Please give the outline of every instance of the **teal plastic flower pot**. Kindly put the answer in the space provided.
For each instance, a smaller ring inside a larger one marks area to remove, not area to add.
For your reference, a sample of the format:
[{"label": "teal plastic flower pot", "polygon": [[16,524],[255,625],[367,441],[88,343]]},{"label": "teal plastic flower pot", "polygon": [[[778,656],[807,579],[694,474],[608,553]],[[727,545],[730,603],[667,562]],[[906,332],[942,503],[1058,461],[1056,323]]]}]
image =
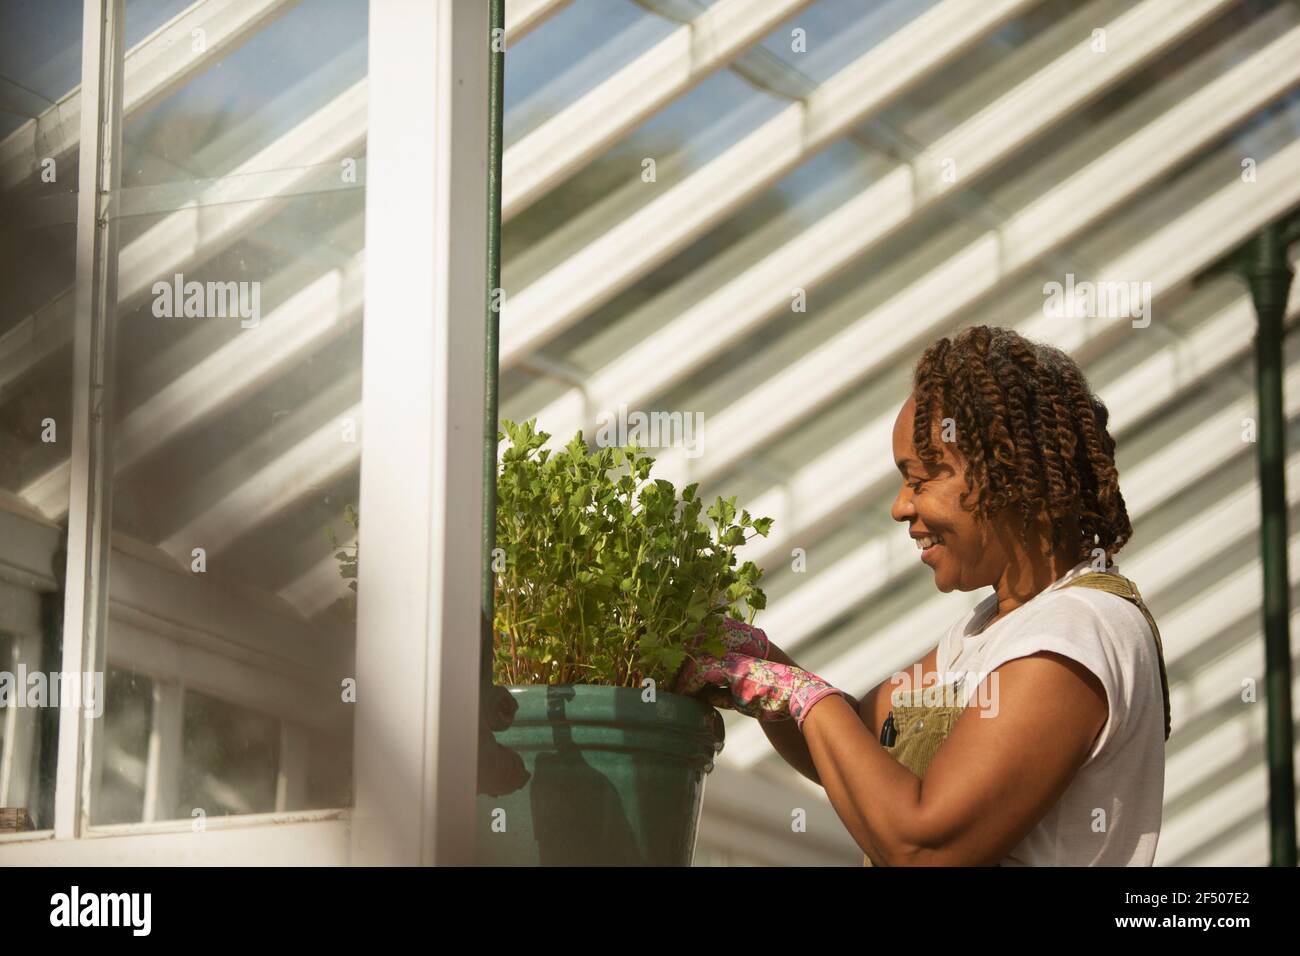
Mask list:
[{"label": "teal plastic flower pot", "polygon": [[497,741],[520,755],[531,777],[521,790],[498,797],[479,795],[477,807],[477,854],[480,865],[541,866],[590,865],[691,865],[706,776],[723,744],[722,720],[711,706],[683,695],[659,693],[655,702],[644,701],[640,689],[590,685],[526,685],[507,688],[519,706],[511,727],[495,734]]}]

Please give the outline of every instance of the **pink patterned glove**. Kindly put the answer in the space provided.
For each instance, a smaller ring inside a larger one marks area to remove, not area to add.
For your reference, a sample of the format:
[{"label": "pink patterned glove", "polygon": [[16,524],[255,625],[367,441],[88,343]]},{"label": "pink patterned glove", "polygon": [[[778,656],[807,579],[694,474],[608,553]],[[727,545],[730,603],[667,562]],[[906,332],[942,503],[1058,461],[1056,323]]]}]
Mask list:
[{"label": "pink patterned glove", "polygon": [[801,668],[768,661],[732,651],[720,659],[704,653],[688,661],[675,687],[676,692],[689,695],[702,692],[704,699],[715,706],[733,709],[764,722],[793,718],[800,730],[807,714],[817,702],[835,693],[849,699],[849,695],[833,687],[821,678]]},{"label": "pink patterned glove", "polygon": [[[727,652],[734,652],[761,659],[766,659],[770,651],[770,642],[763,630],[730,617],[724,617],[723,622],[724,626],[721,638]],[[693,647],[698,645],[705,634],[701,630],[690,642]]]},{"label": "pink patterned glove", "polygon": [[[765,660],[770,652],[770,642],[763,630],[728,616],[724,616],[721,640],[724,649],[722,653],[734,652]],[[719,686],[710,685],[701,689],[695,696],[720,709],[736,709],[729,691]],[[692,651],[698,652],[706,633],[701,629],[686,643]],[[694,665],[689,657],[679,670],[678,685],[686,680],[686,673]],[[710,660],[715,660],[714,656],[701,652],[696,656],[708,656]]]}]

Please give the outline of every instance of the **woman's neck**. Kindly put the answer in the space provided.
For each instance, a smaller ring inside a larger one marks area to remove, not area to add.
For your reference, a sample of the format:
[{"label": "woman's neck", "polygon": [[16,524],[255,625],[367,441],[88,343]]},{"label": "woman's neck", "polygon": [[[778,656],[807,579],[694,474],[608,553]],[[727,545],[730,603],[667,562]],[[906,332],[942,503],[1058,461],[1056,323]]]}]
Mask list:
[{"label": "woman's neck", "polygon": [[1028,602],[1075,567],[1083,557],[1071,556],[1066,550],[1059,550],[1050,554],[1041,554],[1033,561],[1027,553],[1014,555],[995,587],[997,598],[997,609],[985,624],[985,628]]}]

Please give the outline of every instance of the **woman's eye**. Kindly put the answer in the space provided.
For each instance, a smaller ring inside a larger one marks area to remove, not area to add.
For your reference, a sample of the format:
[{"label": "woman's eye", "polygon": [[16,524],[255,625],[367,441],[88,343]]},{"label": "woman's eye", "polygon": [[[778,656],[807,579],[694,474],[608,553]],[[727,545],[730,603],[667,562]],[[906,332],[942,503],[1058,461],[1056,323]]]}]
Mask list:
[{"label": "woman's eye", "polygon": [[919,491],[920,487],[923,483],[923,480],[914,480],[907,483],[909,488],[915,493]]}]

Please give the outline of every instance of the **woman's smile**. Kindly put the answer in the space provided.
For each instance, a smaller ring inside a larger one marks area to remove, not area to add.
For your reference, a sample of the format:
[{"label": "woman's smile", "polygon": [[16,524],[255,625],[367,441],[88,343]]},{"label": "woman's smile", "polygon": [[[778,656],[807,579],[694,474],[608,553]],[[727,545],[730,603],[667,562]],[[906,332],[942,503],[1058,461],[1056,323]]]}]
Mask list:
[{"label": "woman's smile", "polygon": [[920,557],[923,562],[933,567],[938,558],[939,549],[943,546],[943,540],[939,535],[932,533],[921,533],[914,531],[911,534],[921,552]]}]

